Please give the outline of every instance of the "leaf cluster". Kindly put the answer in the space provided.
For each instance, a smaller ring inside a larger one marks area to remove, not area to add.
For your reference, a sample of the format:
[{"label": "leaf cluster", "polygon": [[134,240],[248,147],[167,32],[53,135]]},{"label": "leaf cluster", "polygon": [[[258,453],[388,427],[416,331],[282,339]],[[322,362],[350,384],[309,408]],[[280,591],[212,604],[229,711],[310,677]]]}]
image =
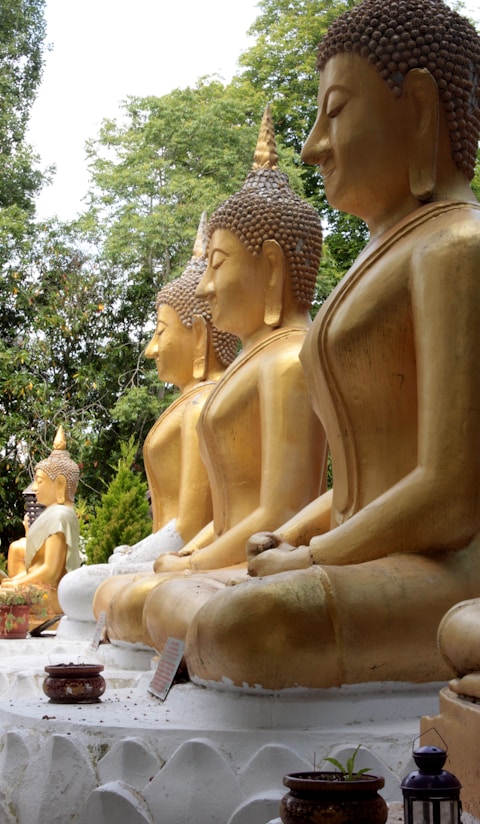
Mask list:
[{"label": "leaf cluster", "polygon": [[325,760],[337,768],[347,781],[352,781],[363,775],[371,770],[371,768],[364,768],[357,770],[355,768],[355,761],[361,746],[360,743],[351,755],[347,760],[346,764],[342,764],[340,761],[333,757],[327,757]]},{"label": "leaf cluster", "polygon": [[147,497],[147,484],[132,467],[137,449],[132,437],[128,442],[121,445],[121,456],[117,464],[114,476],[101,498],[93,519],[89,525],[85,549],[89,563],[105,563],[117,546],[135,544],[151,532],[152,525]]}]

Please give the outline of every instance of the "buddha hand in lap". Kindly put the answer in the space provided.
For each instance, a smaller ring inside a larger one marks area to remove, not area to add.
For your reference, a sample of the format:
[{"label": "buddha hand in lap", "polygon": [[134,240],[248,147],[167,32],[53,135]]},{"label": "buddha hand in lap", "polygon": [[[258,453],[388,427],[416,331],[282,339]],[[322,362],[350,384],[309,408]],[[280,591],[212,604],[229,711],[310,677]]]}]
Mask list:
[{"label": "buddha hand in lap", "polygon": [[[213,215],[209,225],[208,267],[198,287],[198,294],[208,300],[216,327],[239,336],[243,349],[207,399],[198,424],[201,454],[208,472],[213,502],[213,531],[201,531],[176,555],[162,555],[155,564],[159,585],[146,597],[144,581],[133,584],[130,593],[123,593],[109,611],[108,635],[118,640],[143,641],[159,649],[168,635],[182,636],[203,599],[217,588],[220,580],[234,576],[238,567],[246,568],[245,541],[252,532],[263,527],[274,528],[318,495],[325,483],[326,443],[322,427],[311,409],[299,353],[310,325],[308,309],[312,302],[321,249],[321,226],[316,212],[290,190],[286,176],[276,168],[277,160],[271,118],[267,109],[260,133],[254,165],[242,190],[221,205]],[[171,583],[168,577],[180,573],[180,578]]]},{"label": "buddha hand in lap", "polygon": [[53,450],[50,457],[38,463],[35,469],[35,479],[32,488],[39,504],[46,507],[26,532],[25,569],[12,576],[2,579],[2,586],[6,587],[27,584],[37,584],[46,588],[48,593],[48,601],[46,605],[49,614],[58,614],[62,612],[57,596],[57,587],[66,572],[75,569],[80,566],[79,547],[79,529],[78,520],[73,508],[73,502],[79,478],[79,469],[66,450],[63,429],[60,427],[55,438]]},{"label": "buddha hand in lap", "polygon": [[[332,455],[334,489],[284,523],[274,534],[255,535],[249,541],[249,573],[257,578],[213,595],[196,615],[187,636],[186,658],[191,676],[201,681],[256,685],[275,690],[295,686],[322,687],[373,680],[429,681],[446,678],[448,670],[436,647],[437,626],[445,611],[460,600],[480,594],[480,462],[478,444],[480,421],[479,311],[480,209],[468,183],[473,174],[479,130],[478,79],[480,72],[480,42],[471,24],[436,0],[397,0],[394,13],[387,0],[366,0],[335,21],[320,46],[318,117],[301,155],[306,162],[319,164],[330,205],[364,218],[370,230],[370,242],[319,313],[300,353],[316,411],[325,428]],[[455,63],[454,78],[449,71],[449,59]]]}]

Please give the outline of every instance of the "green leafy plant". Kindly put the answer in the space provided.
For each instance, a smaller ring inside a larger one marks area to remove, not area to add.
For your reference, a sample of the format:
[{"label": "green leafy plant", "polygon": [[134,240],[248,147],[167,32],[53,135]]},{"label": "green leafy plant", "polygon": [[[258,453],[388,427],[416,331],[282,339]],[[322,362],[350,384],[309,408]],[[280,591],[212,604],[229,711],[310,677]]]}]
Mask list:
[{"label": "green leafy plant", "polygon": [[359,744],[345,764],[343,764],[335,758],[331,757],[327,757],[325,760],[334,766],[345,776],[345,780],[352,781],[370,771],[371,768],[363,768],[355,771],[355,761],[361,745]]},{"label": "green leafy plant", "polygon": [[23,584],[25,585],[4,586],[0,587],[0,605],[25,605],[42,604],[47,600],[48,596],[47,591],[45,588],[35,584]]}]

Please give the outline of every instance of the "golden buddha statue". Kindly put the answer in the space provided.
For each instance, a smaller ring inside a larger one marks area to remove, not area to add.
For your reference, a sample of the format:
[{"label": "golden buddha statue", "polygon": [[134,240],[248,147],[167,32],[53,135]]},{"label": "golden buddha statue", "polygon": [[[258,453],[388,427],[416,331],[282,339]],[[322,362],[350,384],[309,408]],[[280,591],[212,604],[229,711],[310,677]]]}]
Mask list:
[{"label": "golden buddha statue", "polygon": [[319,688],[370,681],[388,680],[422,682],[444,679],[449,671],[435,644],[438,625],[447,608],[480,593],[480,369],[478,355],[480,340],[480,207],[471,190],[480,126],[479,108],[480,40],[470,23],[439,0],[365,0],[335,20],[319,47],[318,117],[301,155],[304,161],[319,165],[330,205],[365,219],[370,232],[369,243],[318,314],[301,353],[315,409],[324,426],[332,454],[333,489],[271,533],[253,535],[248,545],[250,580],[214,593],[195,615],[186,638],[186,659],[191,677],[199,682],[279,689],[295,687]]},{"label": "golden buddha statue", "polygon": [[58,614],[62,611],[57,596],[57,588],[60,581],[67,571],[73,570],[80,566],[79,547],[79,529],[78,520],[73,507],[73,503],[79,478],[79,467],[70,457],[66,449],[66,442],[63,428],[59,426],[53,445],[53,450],[48,458],[39,462],[35,468],[35,476],[32,488],[39,504],[46,507],[29,528],[26,535],[25,568],[14,575],[2,579],[2,587],[17,586],[23,584],[37,584],[45,587],[48,593],[47,609],[50,614]]},{"label": "golden buddha statue", "polygon": [[[267,107],[262,123],[253,166],[242,189],[218,208],[209,222],[208,266],[196,293],[209,302],[216,327],[239,336],[243,349],[210,394],[197,424],[201,453],[208,472],[213,504],[213,522],[175,554],[162,554],[154,564],[156,574],[135,582],[115,595],[107,609],[107,631],[111,640],[142,642],[159,649],[167,635],[184,636],[193,612],[208,594],[221,586],[217,579],[230,578],[232,568],[246,568],[245,543],[249,535],[263,527],[274,528],[312,500],[325,488],[326,442],[322,427],[311,409],[299,353],[311,324],[309,314],[321,252],[321,224],[315,211],[290,190],[287,176],[277,168],[277,155],[270,111]],[[193,574],[191,591],[203,593],[183,611],[175,593],[191,581],[182,573]],[[95,596],[94,609],[98,614],[100,589]]]},{"label": "golden buddha statue", "polygon": [[237,354],[238,338],[213,326],[211,312],[207,301],[194,294],[207,267],[206,246],[206,216],[204,212],[200,222],[191,260],[181,276],[163,287],[156,298],[157,323],[155,332],[145,351],[145,356],[155,361],[160,380],[178,386],[180,395],[159,418],[147,435],[143,448],[144,461],[150,494],[153,522],[152,535],[132,547],[121,547],[109,558],[113,567],[126,567],[149,562],[149,572],[153,562],[161,553],[181,548],[212,520],[212,505],[208,477],[200,454],[196,430],[197,422],[210,391]]},{"label": "golden buddha statue", "polygon": [[155,360],[159,379],[179,387],[179,397],[163,412],[147,435],[143,446],[144,461],[151,498],[153,533],[135,545],[116,548],[108,564],[83,567],[62,582],[60,599],[68,618],[84,621],[93,620],[92,605],[95,590],[104,582],[96,600],[101,612],[116,592],[140,574],[152,571],[154,560],[163,552],[179,549],[212,519],[212,507],[209,481],[200,453],[196,428],[198,419],[208,396],[216,382],[237,354],[238,338],[215,327],[208,303],[194,293],[207,267],[206,248],[206,215],[202,214],[192,256],[182,275],[164,286],[156,298],[157,321],[155,332],[145,351],[145,356]]}]

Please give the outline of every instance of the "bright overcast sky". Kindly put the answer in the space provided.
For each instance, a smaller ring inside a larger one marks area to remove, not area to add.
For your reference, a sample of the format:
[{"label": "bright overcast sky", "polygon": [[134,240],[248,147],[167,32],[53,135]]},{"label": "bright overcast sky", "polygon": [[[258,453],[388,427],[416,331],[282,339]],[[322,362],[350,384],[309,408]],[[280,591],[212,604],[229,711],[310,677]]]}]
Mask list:
[{"label": "bright overcast sky", "polygon": [[222,0],[63,0],[46,0],[47,38],[53,49],[47,53],[42,85],[32,111],[29,140],[42,158],[42,167],[55,162],[57,169],[55,182],[41,194],[37,207],[38,216],[44,218],[57,214],[65,220],[75,217],[82,208],[82,199],[87,192],[88,178],[84,148],[86,139],[97,136],[102,118],[118,116],[120,102],[130,95],[163,95],[174,89],[193,85],[202,76],[216,73],[228,82],[236,70],[238,57],[250,44],[246,32],[258,15],[257,0],[243,0],[230,4]]},{"label": "bright overcast sky", "polygon": [[[57,169],[54,183],[41,194],[37,208],[39,217],[44,218],[57,214],[64,220],[72,219],[82,208],[82,199],[89,187],[84,148],[86,139],[97,136],[102,118],[118,116],[118,104],[129,95],[163,95],[174,89],[194,85],[199,77],[216,73],[228,82],[236,70],[238,57],[250,44],[246,32],[258,15],[257,0],[177,0],[46,0],[47,40],[53,47],[47,54],[43,80],[32,114],[29,139],[40,155],[44,166],[55,162]],[[466,13],[480,21],[480,0],[465,0]]]}]

